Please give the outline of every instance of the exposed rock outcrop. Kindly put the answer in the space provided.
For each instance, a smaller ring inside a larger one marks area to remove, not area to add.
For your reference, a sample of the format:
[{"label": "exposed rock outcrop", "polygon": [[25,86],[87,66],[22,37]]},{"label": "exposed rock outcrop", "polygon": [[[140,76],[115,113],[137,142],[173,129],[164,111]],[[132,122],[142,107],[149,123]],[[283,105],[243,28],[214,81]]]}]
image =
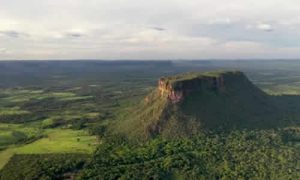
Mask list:
[{"label": "exposed rock outcrop", "polygon": [[[202,74],[190,74],[191,78],[185,79],[181,79],[181,76],[176,77],[178,78],[173,79],[166,77],[160,78],[158,82],[158,86],[159,92],[161,97],[166,97],[173,103],[177,103],[181,101],[189,94],[193,92],[204,90],[204,89],[211,90],[219,92],[223,92],[225,88],[224,77],[226,74],[222,74],[222,73],[217,76],[213,76],[209,75],[206,76]],[[188,75],[182,75],[182,77],[186,76]]]}]

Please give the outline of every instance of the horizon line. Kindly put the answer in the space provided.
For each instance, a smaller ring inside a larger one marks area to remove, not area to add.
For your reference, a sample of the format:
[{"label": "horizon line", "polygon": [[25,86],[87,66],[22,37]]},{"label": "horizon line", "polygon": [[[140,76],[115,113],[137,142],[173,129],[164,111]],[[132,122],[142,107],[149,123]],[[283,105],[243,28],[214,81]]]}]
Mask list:
[{"label": "horizon line", "polygon": [[205,59],[201,58],[202,59],[0,59],[0,62],[15,61],[13,62],[20,61],[296,61],[300,60],[300,58],[257,58],[230,58],[226,59],[218,58],[209,58]]}]

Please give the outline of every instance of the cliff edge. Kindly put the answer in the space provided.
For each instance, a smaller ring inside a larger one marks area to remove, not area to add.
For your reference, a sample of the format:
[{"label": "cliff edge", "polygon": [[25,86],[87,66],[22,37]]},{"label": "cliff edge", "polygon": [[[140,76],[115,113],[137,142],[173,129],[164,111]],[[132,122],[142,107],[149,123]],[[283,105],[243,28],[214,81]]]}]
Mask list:
[{"label": "cliff edge", "polygon": [[192,72],[166,77],[159,78],[157,88],[147,96],[143,102],[132,110],[127,117],[125,117],[114,127],[118,132],[134,139],[140,139],[145,140],[158,135],[165,137],[184,137],[196,134],[200,132],[220,129],[224,130],[255,128],[263,128],[272,126],[282,117],[270,97],[254,85],[251,82],[241,71],[216,71],[212,72]]},{"label": "cliff edge", "polygon": [[177,103],[182,101],[185,97],[194,92],[200,91],[207,90],[213,91],[221,93],[225,91],[225,78],[233,76],[240,76],[245,77],[243,73],[238,71],[218,71],[216,72],[208,72],[204,73],[194,72],[182,74],[174,76],[160,78],[158,82],[158,89],[161,97],[166,97],[173,103]]}]

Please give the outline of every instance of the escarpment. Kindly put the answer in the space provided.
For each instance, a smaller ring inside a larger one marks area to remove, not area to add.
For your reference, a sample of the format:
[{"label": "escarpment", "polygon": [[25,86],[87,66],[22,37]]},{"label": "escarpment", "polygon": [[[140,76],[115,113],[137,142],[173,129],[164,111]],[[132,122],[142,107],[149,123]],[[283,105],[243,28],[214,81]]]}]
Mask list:
[{"label": "escarpment", "polygon": [[158,80],[158,87],[145,98],[143,102],[134,108],[133,111],[118,124],[118,132],[134,139],[139,139],[146,140],[158,135],[169,138],[184,137],[193,135],[203,131],[209,130],[209,131],[218,129],[229,130],[240,128],[259,128],[270,127],[276,124],[282,115],[278,113],[278,106],[274,106],[272,99],[268,95],[251,83],[251,82],[242,72],[236,71],[215,71],[213,72],[198,72],[186,73],[167,77],[163,77]]},{"label": "escarpment", "polygon": [[244,77],[243,73],[236,71],[227,71],[229,72],[199,73],[188,73],[170,77],[163,77],[159,79],[158,83],[158,87],[159,93],[161,97],[167,97],[172,103],[176,103],[181,102],[184,98],[190,94],[195,92],[199,92],[207,90],[209,91],[213,91],[217,93],[221,93],[225,91],[226,87],[226,79],[232,76],[240,76]]}]

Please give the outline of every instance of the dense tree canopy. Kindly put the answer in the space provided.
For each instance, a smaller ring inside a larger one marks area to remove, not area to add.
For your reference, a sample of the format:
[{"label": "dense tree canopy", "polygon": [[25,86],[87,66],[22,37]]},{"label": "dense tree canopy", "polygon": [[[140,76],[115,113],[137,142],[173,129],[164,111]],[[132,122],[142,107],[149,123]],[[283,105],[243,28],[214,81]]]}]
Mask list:
[{"label": "dense tree canopy", "polygon": [[289,130],[279,131],[270,130],[268,131],[235,131],[229,134],[218,134],[200,135],[192,139],[165,140],[160,138],[154,139],[143,145],[136,145],[119,141],[114,141],[110,140],[101,145],[95,154],[92,161],[81,174],[80,179],[162,179],[166,178],[173,179],[180,177],[187,179],[296,179],[300,178],[298,170],[300,166],[299,158],[300,154],[299,147],[292,144],[285,139],[286,134],[291,132]]}]

